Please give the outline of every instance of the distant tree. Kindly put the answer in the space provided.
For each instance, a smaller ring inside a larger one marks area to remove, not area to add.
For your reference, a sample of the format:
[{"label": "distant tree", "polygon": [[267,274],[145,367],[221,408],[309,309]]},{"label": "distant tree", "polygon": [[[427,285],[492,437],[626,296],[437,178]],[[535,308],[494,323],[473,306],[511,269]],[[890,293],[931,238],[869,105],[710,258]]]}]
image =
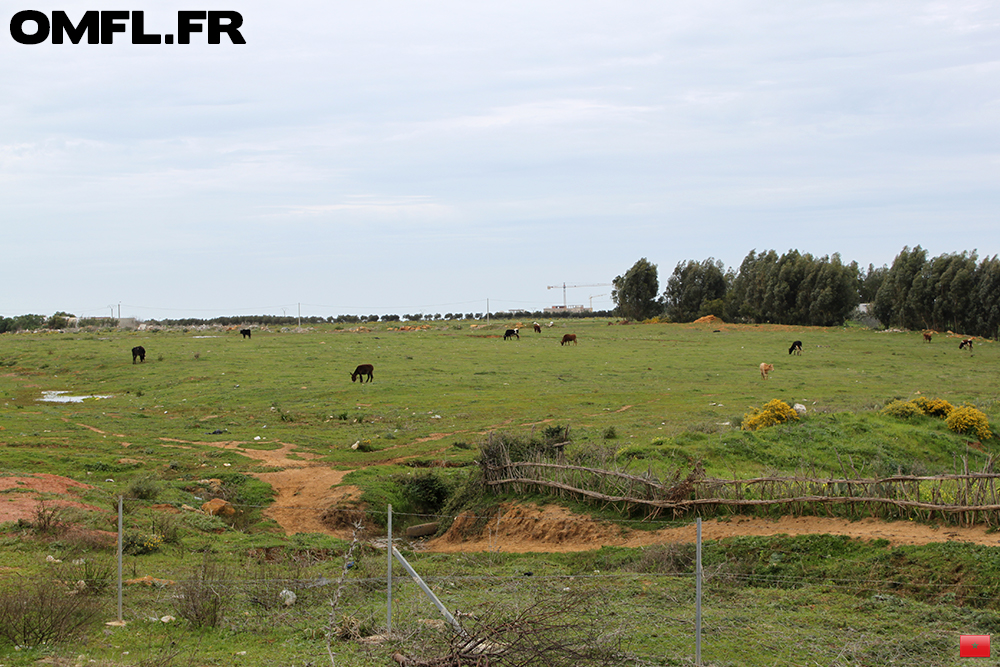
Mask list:
[{"label": "distant tree", "polygon": [[973,309],[970,319],[970,332],[995,339],[1000,335],[1000,275],[1000,261],[995,254],[992,258],[986,258],[982,260],[976,270],[975,284],[973,291]]},{"label": "distant tree", "polygon": [[752,250],[744,260],[736,277],[732,279],[726,300],[726,311],[732,321],[767,322],[792,325],[819,326],[841,325],[858,303],[859,283],[856,264],[844,266],[838,254],[818,258],[792,250],[780,256],[772,250],[759,254]]},{"label": "distant tree", "polygon": [[12,331],[26,331],[35,330],[43,328],[47,318],[44,316],[36,314],[26,314],[12,317],[13,323]]},{"label": "distant tree", "polygon": [[386,322],[397,322],[401,319],[398,315],[392,314],[388,314],[380,317],[381,321]]},{"label": "distant tree", "polygon": [[657,274],[657,266],[648,262],[646,258],[641,258],[622,276],[617,276],[613,281],[612,299],[616,302],[617,311],[622,317],[632,320],[643,320],[654,316],[661,312],[661,307],[658,301],[659,284]]},{"label": "distant tree", "polygon": [[70,318],[75,317],[71,314],[62,311],[58,311],[47,319],[45,324],[48,329],[64,329],[68,327]]},{"label": "distant tree", "polygon": [[859,279],[860,283],[859,292],[861,303],[874,303],[878,291],[886,277],[889,270],[887,265],[877,268],[870,264],[867,270],[859,272]]},{"label": "distant tree", "polygon": [[[728,282],[723,263],[711,257],[699,263],[693,260],[678,263],[667,283],[662,299],[664,310],[670,319],[675,322],[690,322],[709,313],[705,310],[714,311],[710,314],[721,315],[724,308],[724,300],[728,287]],[[706,308],[709,303],[714,305]]]},{"label": "distant tree", "polygon": [[727,319],[731,321],[765,322],[768,312],[765,306],[765,300],[770,282],[770,275],[777,263],[778,255],[772,250],[757,255],[756,250],[751,250],[742,262],[737,274],[732,282],[726,299],[727,309]]},{"label": "distant tree", "polygon": [[915,306],[922,301],[920,293],[911,295],[915,281],[923,271],[926,263],[926,252],[919,245],[914,248],[904,247],[894,260],[876,294],[874,309],[875,317],[886,326],[918,329],[923,326],[918,317]]}]

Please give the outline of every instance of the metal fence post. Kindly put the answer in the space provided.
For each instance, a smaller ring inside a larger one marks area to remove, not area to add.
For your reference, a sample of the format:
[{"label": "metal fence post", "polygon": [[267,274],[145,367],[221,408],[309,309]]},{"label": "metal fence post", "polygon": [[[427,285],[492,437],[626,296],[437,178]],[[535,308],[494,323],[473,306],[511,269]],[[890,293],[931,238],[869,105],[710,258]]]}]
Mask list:
[{"label": "metal fence post", "polygon": [[392,507],[389,503],[387,513],[387,615],[387,634],[391,634],[392,630],[392,613],[393,559]]},{"label": "metal fence post", "polygon": [[118,503],[118,538],[117,561],[117,620],[120,624],[123,620],[122,606],[123,588],[122,574],[123,566],[123,498],[119,494]]},{"label": "metal fence post", "polygon": [[702,522],[700,516],[696,520],[696,588],[696,606],[695,629],[695,664],[700,667],[702,663],[701,658],[701,609],[702,587]]}]

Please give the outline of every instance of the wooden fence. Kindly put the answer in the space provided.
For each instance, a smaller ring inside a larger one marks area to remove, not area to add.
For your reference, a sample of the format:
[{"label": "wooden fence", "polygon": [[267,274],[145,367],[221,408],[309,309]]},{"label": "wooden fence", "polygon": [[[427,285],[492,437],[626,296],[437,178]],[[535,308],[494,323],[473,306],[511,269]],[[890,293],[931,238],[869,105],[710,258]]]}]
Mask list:
[{"label": "wooden fence", "polygon": [[706,478],[699,464],[683,480],[678,473],[670,480],[660,480],[649,474],[643,475],[542,461],[497,463],[494,458],[492,463],[481,463],[486,485],[498,492],[539,492],[585,500],[629,514],[641,514],[653,518],[669,513],[675,517],[693,514],[704,516],[739,513],[821,515],[855,518],[872,517],[895,519],[941,520],[961,525],[983,524],[1000,527],[1000,497],[997,492],[998,473],[993,472],[992,458],[979,473],[965,471],[960,474],[929,476],[900,475],[878,478],[776,476],[747,479]]}]

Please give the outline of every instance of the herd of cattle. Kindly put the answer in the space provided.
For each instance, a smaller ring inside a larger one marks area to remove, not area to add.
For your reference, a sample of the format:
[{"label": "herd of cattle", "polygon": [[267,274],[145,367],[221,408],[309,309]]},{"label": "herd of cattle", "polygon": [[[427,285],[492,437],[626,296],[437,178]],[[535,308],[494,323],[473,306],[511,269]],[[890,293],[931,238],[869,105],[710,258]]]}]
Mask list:
[{"label": "herd of cattle", "polygon": [[[774,365],[764,362],[759,367],[762,379],[769,380],[768,373],[774,369]],[[789,354],[793,354],[802,355],[802,342],[796,339],[789,348]],[[959,345],[959,349],[967,349],[971,352],[973,348],[974,338],[963,338]],[[923,338],[925,342],[931,342],[933,332],[925,332],[923,334]]]},{"label": "herd of cattle", "polygon": [[[373,381],[373,364],[359,364],[351,375],[352,383],[360,377],[362,384],[366,376],[369,382]],[[136,346],[131,349],[133,363],[145,361],[146,351],[143,346]],[[760,364],[760,372],[763,380],[769,379],[769,372],[774,370],[773,364],[764,362]],[[506,329],[502,340],[519,339],[519,328]],[[802,355],[802,341],[796,340],[791,345],[788,351],[790,355],[793,354]],[[570,343],[577,344],[577,334],[563,334],[560,346]],[[968,349],[971,353],[973,346],[974,338],[964,338],[959,345],[959,349]],[[241,329],[240,333],[244,339],[251,338],[251,329]],[[925,342],[932,342],[932,332],[923,332],[923,338]],[[541,333],[541,328],[538,323],[533,323],[535,333]]]}]

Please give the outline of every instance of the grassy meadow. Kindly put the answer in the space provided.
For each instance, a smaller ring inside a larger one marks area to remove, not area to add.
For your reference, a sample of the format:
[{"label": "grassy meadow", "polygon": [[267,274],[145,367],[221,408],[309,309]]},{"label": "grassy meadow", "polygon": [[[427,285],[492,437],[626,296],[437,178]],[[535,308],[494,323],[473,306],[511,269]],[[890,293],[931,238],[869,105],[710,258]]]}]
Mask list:
[{"label": "grassy meadow", "polygon": [[[156,621],[177,606],[173,589],[133,588],[126,591],[128,629],[92,629],[73,639],[29,648],[0,640],[0,665],[34,664],[43,657],[59,665],[329,665],[323,634],[334,626],[345,637],[384,630],[385,551],[359,545],[334,619],[330,587],[308,588],[300,584],[341,576],[347,542],[316,534],[287,536],[257,511],[240,524],[202,515],[159,515],[152,503],[199,505],[198,479],[221,478],[235,501],[260,510],[273,491],[249,474],[270,470],[239,450],[293,448],[349,475],[375,507],[386,500],[406,510],[392,477],[420,468],[438,470],[457,489],[486,433],[500,431],[527,438],[549,427],[569,427],[572,449],[601,449],[615,466],[666,475],[702,460],[710,476],[753,476],[764,472],[840,474],[846,461],[864,474],[953,472],[963,461],[979,469],[999,443],[950,432],[939,418],[901,420],[876,413],[887,401],[925,396],[983,409],[995,432],[1000,421],[997,378],[999,347],[982,340],[971,354],[942,333],[926,344],[919,332],[876,332],[862,328],[652,324],[608,326],[606,320],[559,320],[538,334],[522,326],[519,341],[501,339],[511,323],[433,322],[426,328],[402,332],[395,323],[256,330],[248,341],[235,330],[196,327],[156,331],[67,331],[0,336],[0,475],[52,473],[94,485],[80,498],[109,512],[66,511],[59,519],[111,530],[114,498],[126,495],[133,539],[158,537],[162,543],[126,558],[126,575],[229,585],[226,621],[213,628]],[[751,538],[706,546],[706,567],[714,567],[706,665],[957,664],[957,633],[986,634],[998,625],[1000,560],[993,547],[908,548],[807,539]],[[590,593],[614,611],[596,616],[619,631],[621,664],[691,664],[692,589],[690,545],[670,545],[662,551],[603,549],[585,554],[408,554],[450,604],[475,607],[504,598],[516,612],[555,592]],[[112,550],[39,527],[37,520],[0,526],[0,582],[47,572],[57,581],[74,580],[72,560],[86,557],[103,582],[110,577]],[[417,617],[436,618],[420,592],[401,584],[398,618],[404,635],[379,648],[337,642],[337,665],[384,665],[393,651],[436,645]],[[800,421],[755,432],[739,430],[744,414],[776,398],[808,408]],[[299,583],[300,603],[286,610],[273,602],[289,581]],[[68,403],[39,401],[50,390],[95,397]],[[374,364],[374,382],[351,382],[350,372],[360,363]],[[787,646],[807,636],[811,663]],[[130,350],[136,344],[146,348],[146,362],[133,365]],[[103,621],[113,607],[112,593],[100,592]],[[775,364],[766,382],[758,370],[761,361]],[[802,356],[787,354],[793,340],[803,341]],[[559,345],[564,333],[576,333],[579,344]],[[0,491],[0,503],[17,497],[17,488]],[[44,560],[53,553],[62,563],[55,569]]]},{"label": "grassy meadow", "polygon": [[[392,331],[383,324],[361,333],[331,326],[298,331],[256,332],[251,341],[222,330],[120,333],[54,333],[8,336],[0,340],[0,394],[6,469],[13,472],[37,468],[77,477],[88,460],[119,453],[106,441],[126,442],[129,453],[153,465],[180,455],[163,447],[163,437],[187,440],[238,440],[263,449],[276,439],[320,455],[333,466],[351,469],[405,458],[470,459],[475,455],[467,446],[492,429],[524,434],[547,425],[569,426],[574,443],[609,442],[625,453],[657,445],[685,458],[703,458],[710,472],[751,474],[764,468],[792,471],[800,465],[832,467],[835,456],[808,448],[808,441],[875,458],[879,449],[935,470],[950,469],[957,439],[930,419],[916,453],[892,449],[898,439],[892,420],[871,419],[868,414],[892,399],[921,395],[976,405],[996,420],[998,346],[982,342],[971,355],[958,349],[958,339],[940,336],[927,345],[917,333],[879,333],[857,328],[810,329],[769,326],[653,325],[607,326],[605,321],[569,320],[536,334],[522,328],[520,340],[501,340],[504,324],[472,329],[467,322],[442,324],[421,331]],[[781,435],[794,441],[783,452],[764,435],[748,438],[737,429],[744,414],[774,398],[805,405],[810,412],[802,422]],[[39,402],[43,390],[110,397],[66,404]],[[359,362],[375,365],[373,383],[351,382],[350,373]],[[146,363],[132,365],[129,350],[135,344],[147,348]],[[561,335],[577,332],[579,345],[559,345]],[[766,382],[757,368],[762,361],[776,365]],[[803,340],[802,356],[786,353],[792,340]],[[212,456],[213,449],[196,450],[186,456]],[[359,440],[370,446],[350,449]]]}]

